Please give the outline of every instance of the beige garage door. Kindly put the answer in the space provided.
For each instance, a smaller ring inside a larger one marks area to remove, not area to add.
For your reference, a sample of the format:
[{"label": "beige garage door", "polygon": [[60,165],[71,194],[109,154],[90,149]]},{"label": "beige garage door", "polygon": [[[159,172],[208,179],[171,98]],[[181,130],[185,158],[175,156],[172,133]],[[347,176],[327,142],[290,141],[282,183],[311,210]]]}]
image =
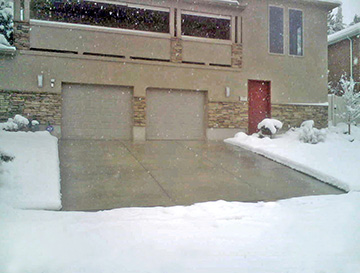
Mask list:
[{"label": "beige garage door", "polygon": [[68,84],[63,86],[62,95],[62,137],[70,139],[131,139],[132,133],[132,92],[130,88],[126,87],[95,85],[88,85]]},{"label": "beige garage door", "polygon": [[205,138],[204,116],[205,98],[205,92],[175,90],[153,89],[149,89],[147,92],[147,124],[146,133],[147,139],[152,140],[170,139],[177,140],[201,140]]}]

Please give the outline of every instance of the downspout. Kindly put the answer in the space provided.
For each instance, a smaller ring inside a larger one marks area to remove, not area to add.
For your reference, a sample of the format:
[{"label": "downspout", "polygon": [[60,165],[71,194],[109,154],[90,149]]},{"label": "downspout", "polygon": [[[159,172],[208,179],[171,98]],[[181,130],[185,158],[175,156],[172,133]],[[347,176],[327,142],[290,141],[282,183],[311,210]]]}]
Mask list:
[{"label": "downspout", "polygon": [[[352,80],[353,78],[353,40],[349,37],[346,38],[349,40],[350,44],[350,76]],[[350,136],[351,133],[351,127],[350,116],[349,114],[348,121],[348,130]]]},{"label": "downspout", "polygon": [[350,44],[350,77],[353,78],[353,40],[349,37],[345,37],[349,40]]}]

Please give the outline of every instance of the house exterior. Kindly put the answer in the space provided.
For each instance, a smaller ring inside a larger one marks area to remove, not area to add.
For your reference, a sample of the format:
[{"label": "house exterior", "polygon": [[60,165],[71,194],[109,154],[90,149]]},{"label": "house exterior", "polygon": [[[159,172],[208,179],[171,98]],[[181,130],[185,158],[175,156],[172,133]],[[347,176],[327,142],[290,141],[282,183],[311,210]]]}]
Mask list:
[{"label": "house exterior", "polygon": [[339,5],[330,0],[259,0],[255,1],[235,0],[176,0],[72,1],[15,1],[14,20],[16,54],[1,54],[0,59],[0,118],[5,119],[17,113],[37,119],[43,124],[50,123],[55,126],[57,134],[64,138],[127,139],[140,140],[181,139],[220,139],[231,136],[238,131],[253,133],[258,122],[267,117],[277,118],[285,123],[285,127],[298,126],[303,120],[314,119],[318,127],[327,125],[327,107],[319,104],[327,101],[327,31],[326,20],[327,12]]},{"label": "house exterior", "polygon": [[[328,60],[329,66],[328,71],[329,81],[331,86],[336,86],[342,75],[353,78],[355,82],[355,90],[360,91],[360,22],[343,30],[328,36]],[[331,125],[336,125],[341,122],[347,122],[346,109],[345,103],[342,97],[330,93],[329,98],[329,121]],[[360,124],[360,118],[355,121]]]},{"label": "house exterior", "polygon": [[360,91],[360,22],[343,30],[328,36],[328,46],[329,80],[332,84],[338,83],[342,75],[345,75],[353,77],[354,81],[357,82],[356,87]]}]

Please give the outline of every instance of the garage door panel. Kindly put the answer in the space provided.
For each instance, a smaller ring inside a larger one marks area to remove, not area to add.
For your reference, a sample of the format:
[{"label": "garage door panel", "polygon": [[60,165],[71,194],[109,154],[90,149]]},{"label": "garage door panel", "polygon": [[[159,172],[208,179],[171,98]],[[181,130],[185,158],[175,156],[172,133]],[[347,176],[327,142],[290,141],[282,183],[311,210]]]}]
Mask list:
[{"label": "garage door panel", "polygon": [[63,114],[62,121],[62,137],[76,139],[82,138],[87,139],[131,139],[132,131],[132,93],[130,88],[114,86],[86,85],[69,84],[63,86],[62,99],[63,97],[62,110]]},{"label": "garage door panel", "polygon": [[154,140],[162,139],[197,140],[205,138],[204,116],[205,96],[204,92],[177,90],[169,90],[149,89],[147,93],[147,139]]}]

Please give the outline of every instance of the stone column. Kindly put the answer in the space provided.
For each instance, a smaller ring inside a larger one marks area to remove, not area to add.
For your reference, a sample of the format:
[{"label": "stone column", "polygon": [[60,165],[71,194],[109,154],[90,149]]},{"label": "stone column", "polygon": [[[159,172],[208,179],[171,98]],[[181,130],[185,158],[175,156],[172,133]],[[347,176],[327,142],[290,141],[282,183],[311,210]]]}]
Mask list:
[{"label": "stone column", "polygon": [[232,67],[241,68],[242,68],[242,44],[238,44],[234,43],[232,45],[232,52],[231,61]]},{"label": "stone column", "polygon": [[172,37],[171,40],[171,52],[170,59],[171,57],[171,62],[180,63],[182,62],[182,43],[181,39],[174,37]]},{"label": "stone column", "polygon": [[17,49],[22,50],[30,49],[30,22],[29,24],[30,18],[30,2],[29,0],[25,0],[24,2],[24,6],[22,8],[21,1],[22,0],[15,0],[14,3],[14,45]]}]

